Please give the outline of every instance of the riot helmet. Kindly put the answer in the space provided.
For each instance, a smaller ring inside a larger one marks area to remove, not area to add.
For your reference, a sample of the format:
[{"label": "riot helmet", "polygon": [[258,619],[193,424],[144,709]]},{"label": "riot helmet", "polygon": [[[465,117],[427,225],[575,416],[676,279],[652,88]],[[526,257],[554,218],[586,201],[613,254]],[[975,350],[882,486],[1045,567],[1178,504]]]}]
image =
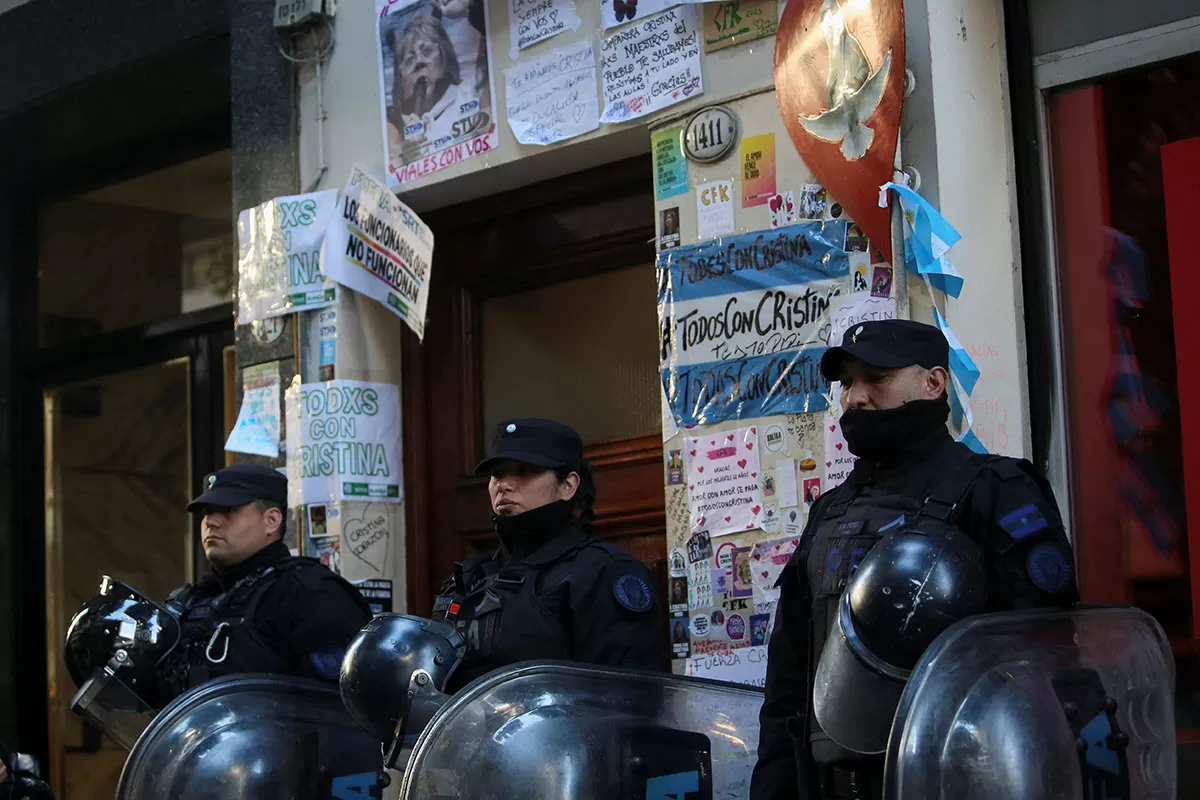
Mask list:
[{"label": "riot helmet", "polygon": [[444,623],[405,614],[383,614],[375,617],[361,630],[348,649],[344,658],[339,683],[343,703],[357,723],[384,744],[385,766],[391,768],[396,764],[402,749],[413,743],[407,740],[418,735],[432,716],[447,700],[445,685],[465,655],[465,641],[455,628]]},{"label": "riot helmet", "polygon": [[814,713],[821,728],[835,743],[855,753],[878,754],[885,750],[893,717],[906,681],[926,648],[953,622],[986,611],[986,573],[978,546],[958,528],[940,520],[919,516],[911,523],[887,533],[863,559],[842,593],[835,618],[819,659],[813,689]]},{"label": "riot helmet", "polygon": [[181,632],[178,619],[167,610],[122,582],[105,575],[102,579],[98,595],[84,604],[71,620],[66,637],[65,656],[67,669],[78,690],[72,701],[72,710],[86,718],[128,750],[155,710],[156,669],[179,643]]}]

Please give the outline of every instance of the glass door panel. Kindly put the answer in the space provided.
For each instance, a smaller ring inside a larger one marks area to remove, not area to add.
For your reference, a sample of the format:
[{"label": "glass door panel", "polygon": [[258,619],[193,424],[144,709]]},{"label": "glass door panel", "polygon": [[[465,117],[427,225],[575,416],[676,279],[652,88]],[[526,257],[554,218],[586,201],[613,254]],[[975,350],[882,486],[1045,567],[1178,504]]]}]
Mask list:
[{"label": "glass door panel", "polygon": [[45,393],[47,577],[48,672],[51,749],[50,774],[58,800],[108,800],[113,797],[126,753],[85,725],[69,708],[76,689],[64,665],[63,644],[68,622],[82,603],[96,594],[102,575],[109,574],[159,601],[192,576],[191,524],[185,509],[190,490],[190,360],[181,359],[56,388]]}]

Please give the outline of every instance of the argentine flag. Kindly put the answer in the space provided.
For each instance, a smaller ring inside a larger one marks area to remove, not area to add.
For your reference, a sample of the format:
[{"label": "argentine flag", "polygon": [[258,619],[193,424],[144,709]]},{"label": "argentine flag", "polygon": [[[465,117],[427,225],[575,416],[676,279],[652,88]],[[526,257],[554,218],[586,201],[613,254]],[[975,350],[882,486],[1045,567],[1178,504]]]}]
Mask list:
[{"label": "argentine flag", "polygon": [[890,181],[880,187],[879,204],[881,208],[887,208],[887,190],[892,190],[897,193],[902,207],[905,223],[905,266],[911,272],[925,278],[934,286],[950,296],[958,298],[963,285],[963,278],[954,266],[943,254],[962,238],[955,228],[930,204],[912,189]]}]

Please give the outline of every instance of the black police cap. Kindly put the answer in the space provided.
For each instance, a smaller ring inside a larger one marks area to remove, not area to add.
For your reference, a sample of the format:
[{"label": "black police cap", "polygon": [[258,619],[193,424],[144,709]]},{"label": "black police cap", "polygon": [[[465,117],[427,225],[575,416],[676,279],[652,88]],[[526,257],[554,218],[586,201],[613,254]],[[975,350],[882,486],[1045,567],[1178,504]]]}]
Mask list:
[{"label": "black police cap", "polygon": [[500,422],[495,428],[488,456],[475,467],[476,474],[488,473],[499,461],[510,460],[547,469],[565,469],[577,471],[583,466],[583,445],[580,435],[570,426],[548,419],[511,419]]},{"label": "black police cap", "polygon": [[287,478],[278,471],[265,465],[251,464],[238,464],[218,470],[206,478],[205,491],[186,506],[189,512],[199,510],[205,507],[234,508],[246,505],[256,501],[263,501],[283,508],[287,508]]},{"label": "black police cap", "polygon": [[828,381],[840,380],[846,357],[855,357],[870,366],[886,369],[893,369],[917,365],[930,369],[938,366],[948,369],[949,346],[945,337],[937,327],[909,320],[882,320],[864,322],[848,329],[843,336],[842,345],[827,349],[821,360],[821,372]]}]

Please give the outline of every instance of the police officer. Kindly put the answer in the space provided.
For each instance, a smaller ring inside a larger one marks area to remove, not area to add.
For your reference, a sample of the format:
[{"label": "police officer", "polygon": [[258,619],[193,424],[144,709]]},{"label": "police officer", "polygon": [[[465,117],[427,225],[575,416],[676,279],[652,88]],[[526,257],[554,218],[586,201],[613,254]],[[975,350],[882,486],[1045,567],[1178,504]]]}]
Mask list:
[{"label": "police officer", "polygon": [[250,464],[227,467],[207,477],[206,490],[188,505],[188,510],[202,515],[201,542],[212,570],[193,585],[187,585],[173,592],[166,607],[180,616],[181,642],[158,669],[157,704],[160,708],[173,697],[214,677],[238,673],[280,673],[337,682],[344,652],[357,633],[372,618],[369,606],[354,587],[312,558],[293,557],[283,542],[286,525],[287,478],[273,468]]},{"label": "police officer", "polygon": [[951,437],[946,425],[949,414],[948,342],[938,328],[906,320],[866,322],[846,331],[841,346],[827,349],[820,366],[826,379],[843,383],[841,427],[849,449],[858,459],[846,482],[822,496],[813,507],[799,546],[779,579],[780,597],[769,653],[765,700],[760,715],[759,755],[751,786],[751,799],[881,797],[883,756],[865,756],[844,749],[822,730],[813,711],[813,678],[848,580],[884,532],[920,517],[949,523],[966,534],[979,548],[985,580],[984,611],[1071,604],[1077,599],[1071,550],[1049,484],[1024,460],[975,454]]},{"label": "police officer", "polygon": [[34,770],[22,769],[22,761],[33,761],[25,756],[9,751],[0,743],[0,800],[54,800],[53,794],[48,786],[38,778]]},{"label": "police officer", "polygon": [[649,670],[667,670],[666,646],[660,607],[648,569],[623,549],[591,536],[595,487],[578,432],[563,424],[546,419],[511,419],[497,425],[489,456],[477,466],[476,473],[488,475],[493,525],[502,545],[493,553],[476,553],[455,566],[454,574],[444,581],[434,606],[434,618],[454,625],[468,642],[464,662],[451,677],[446,690],[451,693],[489,671],[523,660],[556,659]]}]

